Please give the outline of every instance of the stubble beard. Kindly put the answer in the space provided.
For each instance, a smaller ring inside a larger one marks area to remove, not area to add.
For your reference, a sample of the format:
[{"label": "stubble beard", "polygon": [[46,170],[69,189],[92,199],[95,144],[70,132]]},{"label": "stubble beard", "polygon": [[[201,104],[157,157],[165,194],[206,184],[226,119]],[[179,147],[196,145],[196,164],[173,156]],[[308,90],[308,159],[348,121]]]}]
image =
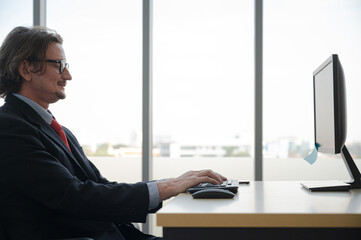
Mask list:
[{"label": "stubble beard", "polygon": [[65,99],[66,97],[66,96],[65,92],[57,92],[56,95],[58,99]]}]

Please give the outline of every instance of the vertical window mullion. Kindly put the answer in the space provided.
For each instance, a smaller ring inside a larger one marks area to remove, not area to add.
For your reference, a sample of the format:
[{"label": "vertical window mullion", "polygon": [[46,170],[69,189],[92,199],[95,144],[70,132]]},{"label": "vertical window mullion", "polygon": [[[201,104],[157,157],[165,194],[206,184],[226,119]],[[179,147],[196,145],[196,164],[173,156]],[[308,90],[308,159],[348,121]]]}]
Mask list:
[{"label": "vertical window mullion", "polygon": [[262,103],[263,99],[262,85],[263,79],[262,80],[263,68],[263,32],[263,0],[255,0],[255,181],[263,181],[263,162],[262,155],[263,151],[262,144],[262,133],[263,115],[262,117],[263,109]]},{"label": "vertical window mullion", "polygon": [[[142,157],[142,181],[144,182],[148,181],[152,179],[152,170],[153,166],[152,155],[152,92],[152,27],[153,21],[152,17],[153,5],[153,0],[143,0],[143,95],[143,114],[142,118],[143,122],[143,134]],[[150,233],[150,217],[148,220],[143,226],[143,232]]]},{"label": "vertical window mullion", "polygon": [[34,0],[33,3],[33,25],[36,26],[46,26],[46,0]]}]

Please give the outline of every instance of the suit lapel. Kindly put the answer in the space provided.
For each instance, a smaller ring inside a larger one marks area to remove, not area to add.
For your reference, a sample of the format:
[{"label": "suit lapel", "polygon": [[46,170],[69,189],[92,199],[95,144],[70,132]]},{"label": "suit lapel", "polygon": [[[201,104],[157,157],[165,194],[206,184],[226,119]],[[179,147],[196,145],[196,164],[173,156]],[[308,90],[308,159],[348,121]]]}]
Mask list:
[{"label": "suit lapel", "polygon": [[[90,178],[89,174],[88,176],[88,171],[85,170],[87,170],[81,162],[82,161],[78,161],[73,154],[72,154],[64,143],[52,128],[46,123],[44,124],[46,125],[41,124],[39,130],[45,134],[46,135],[60,147],[66,154],[69,160],[80,169],[81,169],[87,178]],[[73,146],[72,151],[76,150],[75,146],[74,148]]]},{"label": "suit lapel", "polygon": [[[84,170],[84,164],[80,164],[64,143],[57,134],[50,126],[50,125],[45,122],[39,114],[26,103],[11,94],[6,97],[6,104],[10,105],[18,111],[22,116],[24,118],[35,127],[37,128],[55,143],[59,147],[65,152],[68,158],[75,166],[79,168],[88,179],[90,178],[85,168]],[[73,148],[71,149],[77,150],[72,143]]]},{"label": "suit lapel", "polygon": [[67,136],[68,142],[72,152],[72,155],[79,161],[77,161],[82,167],[86,172],[89,178],[95,181],[97,181],[97,178],[93,170],[89,164],[87,158],[81,153],[79,144],[78,144],[76,140],[75,141],[70,133],[70,131],[64,128],[64,130]]},{"label": "suit lapel", "polygon": [[65,152],[70,153],[69,149],[67,147],[54,130],[46,123],[45,124],[41,124],[39,127],[39,130],[43,132],[45,134],[55,142],[56,142],[58,146],[62,148]]}]

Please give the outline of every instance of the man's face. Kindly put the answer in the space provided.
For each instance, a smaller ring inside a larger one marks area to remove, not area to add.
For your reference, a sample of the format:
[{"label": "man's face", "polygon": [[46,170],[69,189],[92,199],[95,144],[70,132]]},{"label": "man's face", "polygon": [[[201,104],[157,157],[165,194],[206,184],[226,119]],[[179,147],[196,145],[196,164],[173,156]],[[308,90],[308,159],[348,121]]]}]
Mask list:
[{"label": "man's face", "polygon": [[[72,78],[67,68],[60,75],[59,68],[60,63],[46,62],[45,70],[44,74],[38,73],[31,73],[31,80],[26,82],[23,87],[25,87],[28,93],[28,97],[39,104],[47,110],[49,104],[56,102],[60,99],[64,99],[66,97],[65,90],[66,82]],[[46,54],[45,60],[65,60],[65,54],[61,44],[53,42],[51,42],[48,47]]]}]

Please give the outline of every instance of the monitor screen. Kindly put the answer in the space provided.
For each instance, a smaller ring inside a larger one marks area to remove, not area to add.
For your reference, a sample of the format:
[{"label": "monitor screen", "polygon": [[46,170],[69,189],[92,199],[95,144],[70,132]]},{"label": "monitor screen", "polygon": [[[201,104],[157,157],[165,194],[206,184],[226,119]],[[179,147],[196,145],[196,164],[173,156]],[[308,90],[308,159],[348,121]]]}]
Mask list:
[{"label": "monitor screen", "polygon": [[320,71],[315,77],[315,96],[316,122],[316,141],[319,145],[319,151],[322,152],[335,153],[335,148],[334,144],[335,140],[334,117],[334,105],[333,82],[332,61],[327,66]]},{"label": "monitor screen", "polygon": [[315,124],[315,143],[317,144],[319,152],[335,154],[340,153],[346,138],[346,107],[345,84],[343,72],[338,56],[334,54],[323,63],[318,69],[314,71],[314,102]]}]

